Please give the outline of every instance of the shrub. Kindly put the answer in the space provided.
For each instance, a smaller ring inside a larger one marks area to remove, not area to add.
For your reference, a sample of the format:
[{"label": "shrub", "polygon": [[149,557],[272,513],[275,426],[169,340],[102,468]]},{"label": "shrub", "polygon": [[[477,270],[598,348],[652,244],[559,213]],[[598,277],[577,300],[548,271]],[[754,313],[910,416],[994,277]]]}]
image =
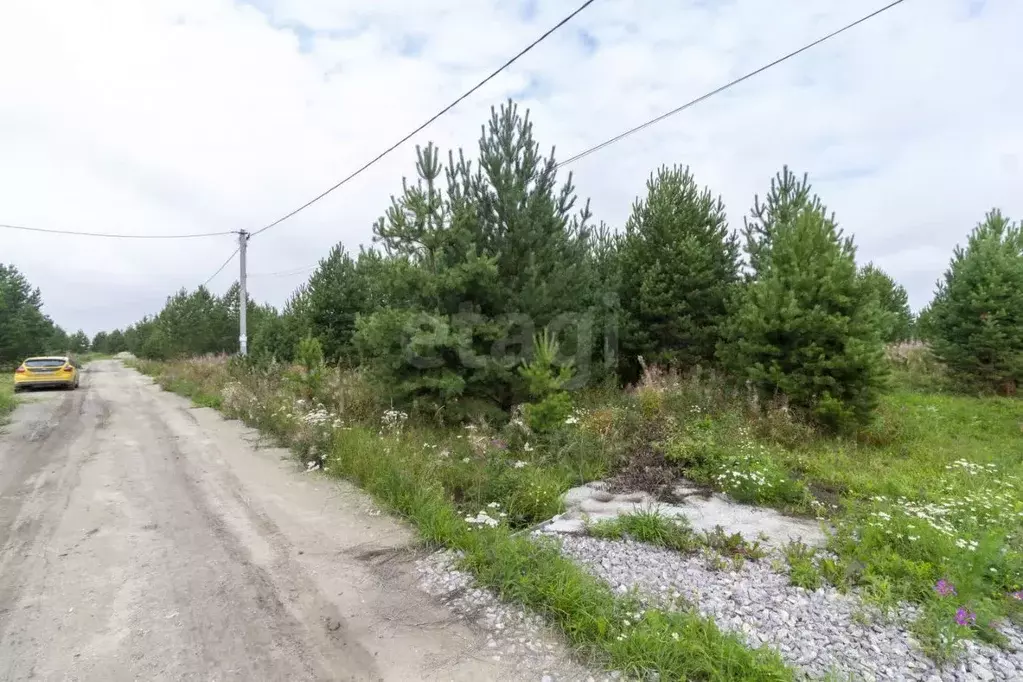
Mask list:
[{"label": "shrub", "polygon": [[524,411],[529,428],[539,433],[547,433],[561,427],[572,413],[573,405],[571,398],[564,388],[572,378],[571,361],[556,367],[560,346],[557,339],[546,329],[534,338],[532,360],[519,367],[519,374],[527,383],[529,392],[538,402],[526,404]]}]

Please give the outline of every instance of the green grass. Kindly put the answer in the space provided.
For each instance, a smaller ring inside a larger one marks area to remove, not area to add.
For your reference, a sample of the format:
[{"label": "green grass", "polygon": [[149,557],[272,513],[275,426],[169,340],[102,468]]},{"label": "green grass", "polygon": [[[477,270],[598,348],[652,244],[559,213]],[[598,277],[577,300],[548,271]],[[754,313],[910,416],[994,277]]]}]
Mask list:
[{"label": "green grass", "polygon": [[667,518],[661,515],[655,510],[644,510],[598,522],[587,527],[588,533],[594,537],[608,539],[621,539],[627,537],[640,542],[668,548],[680,552],[689,553],[698,550],[702,544],[685,517]]},{"label": "green grass", "polygon": [[[992,622],[1008,617],[1023,622],[1012,594],[1023,589],[1023,402],[1014,399],[964,396],[899,388],[883,398],[874,423],[853,436],[830,438],[819,435],[781,408],[752,409],[745,398],[709,380],[644,389],[631,396],[617,398],[619,410],[638,410],[657,426],[654,449],[678,472],[744,501],[829,519],[837,529],[829,545],[837,560],[790,552],[788,559],[791,582],[809,588],[827,581],[842,589],[857,587],[874,604],[888,608],[899,601],[913,601],[924,607],[918,634],[935,658],[948,657],[950,646],[965,637],[998,641]],[[977,613],[976,626],[960,627],[949,614],[950,605]],[[939,597],[933,587],[944,578],[957,586],[955,596]]]},{"label": "green grass", "polygon": [[0,375],[0,423],[3,423],[8,415],[13,411],[16,405],[16,400],[14,394],[14,390],[13,377],[6,374]]}]

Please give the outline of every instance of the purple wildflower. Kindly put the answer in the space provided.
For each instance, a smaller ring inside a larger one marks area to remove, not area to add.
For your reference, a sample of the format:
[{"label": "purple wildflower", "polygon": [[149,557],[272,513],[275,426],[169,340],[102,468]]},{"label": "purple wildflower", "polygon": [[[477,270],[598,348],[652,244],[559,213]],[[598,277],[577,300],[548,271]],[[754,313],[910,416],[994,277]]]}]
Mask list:
[{"label": "purple wildflower", "polygon": [[1010,596],[1014,599],[1021,601],[1023,601],[1023,590],[1019,590],[1021,591],[1012,592]]},{"label": "purple wildflower", "polygon": [[955,616],[956,623],[961,626],[970,626],[976,623],[976,614],[968,610],[964,607],[959,607]]},{"label": "purple wildflower", "polygon": [[943,578],[937,582],[934,589],[939,595],[943,597],[956,594],[956,587]]}]

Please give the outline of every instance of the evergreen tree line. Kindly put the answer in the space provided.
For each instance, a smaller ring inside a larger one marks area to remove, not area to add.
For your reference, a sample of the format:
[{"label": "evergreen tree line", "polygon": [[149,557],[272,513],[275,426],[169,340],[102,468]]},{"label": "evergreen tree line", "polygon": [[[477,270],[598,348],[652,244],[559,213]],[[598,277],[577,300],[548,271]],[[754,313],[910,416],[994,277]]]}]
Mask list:
[{"label": "evergreen tree line", "polygon": [[43,300],[40,290],[32,286],[25,276],[14,266],[0,263],[0,368],[14,367],[27,357],[35,355],[51,354],[81,353],[89,350],[89,339],[82,330],[70,335],[42,311]]},{"label": "evergreen tree line", "polygon": [[[494,111],[482,131],[475,162],[461,150],[443,155],[433,144],[417,149],[415,173],[373,227],[374,246],[353,254],[336,245],[280,311],[253,305],[248,314],[252,357],[290,361],[302,338],[316,338],[329,362],[365,369],[397,404],[414,404],[452,418],[506,410],[530,398],[530,385],[519,366],[533,355],[537,335],[556,340],[556,365],[572,367],[570,385],[614,378],[630,384],[646,363],[676,368],[713,367],[771,397],[783,396],[822,425],[838,429],[867,421],[886,382],[885,344],[923,336],[966,386],[1012,392],[1023,374],[1023,256],[1019,226],[992,211],[956,256],[918,325],[911,315],[905,289],[873,264],[857,265],[855,245],[804,177],[782,168],[737,231],[729,227],[723,202],[683,167],[662,168],[653,174],[621,232],[594,222],[588,203],[580,203],[570,177],[559,179],[553,150],[545,156],[535,140],[531,121],[511,103]],[[177,294],[157,316],[105,336],[139,355],[161,358],[237,349],[237,297],[234,289],[220,299],[201,289]]]}]

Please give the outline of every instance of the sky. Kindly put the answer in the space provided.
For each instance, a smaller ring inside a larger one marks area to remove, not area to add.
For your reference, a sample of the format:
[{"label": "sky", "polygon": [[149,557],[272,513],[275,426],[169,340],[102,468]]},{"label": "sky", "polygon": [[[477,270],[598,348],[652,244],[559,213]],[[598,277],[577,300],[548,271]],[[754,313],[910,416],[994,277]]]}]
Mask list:
[{"label": "sky", "polygon": [[[379,0],[358,3],[331,0],[5,0],[0,5],[0,222],[41,228],[143,234],[256,230],[304,203],[397,141],[576,8],[580,0]],[[722,196],[735,229],[784,163],[809,178],[856,245],[858,261],[878,264],[906,287],[914,310],[926,304],[954,249],[993,206],[1017,220],[1023,215],[1023,3],[1018,0],[909,0],[858,28],[568,167],[581,198],[590,198],[595,218],[620,229],[652,171],[662,164],[689,165],[698,181]],[[529,110],[538,142],[563,159],[701,95],[885,4],[885,0],[681,0],[597,0],[593,5],[466,101],[348,185],[249,243],[249,290],[257,300],[281,305],[336,242],[354,250],[371,243],[372,225],[414,170],[415,143],[473,152],[491,107],[511,98]],[[168,294],[203,283],[237,247],[233,235],[191,240],[109,240],[0,230],[0,262],[16,265],[42,291],[46,311],[66,329],[94,332],[123,326],[159,310]],[[238,275],[233,262],[209,286],[221,294]]]}]

